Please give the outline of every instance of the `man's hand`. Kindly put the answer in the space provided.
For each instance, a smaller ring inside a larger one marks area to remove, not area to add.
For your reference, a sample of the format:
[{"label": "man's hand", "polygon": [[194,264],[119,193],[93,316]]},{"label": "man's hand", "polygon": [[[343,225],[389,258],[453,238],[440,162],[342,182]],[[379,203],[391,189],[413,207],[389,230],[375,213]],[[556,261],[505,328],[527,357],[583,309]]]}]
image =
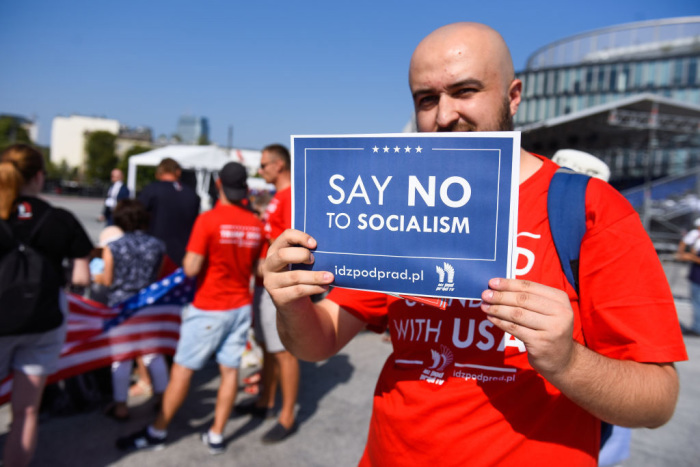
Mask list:
[{"label": "man's hand", "polygon": [[571,363],[574,355],[573,326],[574,316],[567,294],[560,290],[540,284],[522,280],[497,278],[489,280],[489,289],[482,293],[482,310],[487,314],[488,320],[504,331],[509,333],[523,342],[527,349],[531,366],[548,379],[552,376],[565,371]]},{"label": "man's hand", "polygon": [[489,281],[489,289],[482,293],[482,309],[493,324],[521,340],[527,348],[529,361],[532,367],[571,400],[600,419],[619,426],[654,428],[666,423],[673,413],[678,395],[678,379],[673,363],[648,363],[610,358],[597,353],[573,340],[573,313],[567,294],[560,290],[530,281],[497,278]]},{"label": "man's hand", "polygon": [[298,230],[288,229],[271,244],[266,260],[263,266],[264,284],[278,308],[284,308],[302,298],[321,293],[327,290],[329,285],[333,280],[333,276],[330,272],[318,271],[290,270],[290,264],[313,264],[314,260],[312,250],[316,248],[316,240],[307,234]]},{"label": "man's hand", "polygon": [[263,266],[265,288],[270,294],[277,307],[277,325],[280,338],[286,349],[301,359],[311,361],[325,360],[335,354],[364,327],[365,323],[330,300],[325,299],[313,304],[308,296],[325,291],[333,280],[333,274],[323,271],[289,270],[290,264],[312,264],[314,260],[312,251],[317,245],[315,239],[300,231],[288,229],[272,243]]}]

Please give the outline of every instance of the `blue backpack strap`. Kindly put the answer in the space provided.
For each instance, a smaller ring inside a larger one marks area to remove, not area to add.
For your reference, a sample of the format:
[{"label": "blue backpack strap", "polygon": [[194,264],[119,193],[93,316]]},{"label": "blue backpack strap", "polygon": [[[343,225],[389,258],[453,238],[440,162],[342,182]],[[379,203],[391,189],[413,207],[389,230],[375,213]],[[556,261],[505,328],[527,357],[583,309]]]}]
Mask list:
[{"label": "blue backpack strap", "polygon": [[[583,237],[586,231],[586,221],[585,202],[586,190],[590,177],[561,166],[555,173],[549,185],[547,205],[548,217],[552,236],[562,268],[569,282],[578,295],[579,291],[578,279],[580,248]],[[605,422],[601,422],[601,448],[611,435],[613,426]]]},{"label": "blue backpack strap", "polygon": [[578,265],[581,243],[586,230],[586,221],[585,202],[586,190],[590,177],[562,167],[558,169],[551,180],[548,191],[547,208],[551,234],[564,272],[568,281],[578,294]]}]

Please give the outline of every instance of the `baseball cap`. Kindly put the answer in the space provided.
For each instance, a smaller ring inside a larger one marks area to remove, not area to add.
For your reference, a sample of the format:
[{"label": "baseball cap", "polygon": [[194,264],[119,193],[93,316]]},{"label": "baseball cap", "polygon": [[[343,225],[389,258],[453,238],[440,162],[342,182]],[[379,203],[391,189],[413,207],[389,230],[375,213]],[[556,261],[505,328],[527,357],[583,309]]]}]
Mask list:
[{"label": "baseball cap", "polygon": [[221,169],[218,175],[220,181],[226,198],[230,201],[235,201],[244,199],[247,195],[247,172],[244,166],[236,162],[229,162]]}]

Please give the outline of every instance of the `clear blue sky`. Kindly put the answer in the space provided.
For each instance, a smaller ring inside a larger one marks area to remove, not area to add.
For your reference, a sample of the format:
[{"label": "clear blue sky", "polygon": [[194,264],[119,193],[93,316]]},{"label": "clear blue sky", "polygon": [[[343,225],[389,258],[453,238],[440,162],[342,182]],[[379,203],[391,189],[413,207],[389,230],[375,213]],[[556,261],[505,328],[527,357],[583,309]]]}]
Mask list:
[{"label": "clear blue sky", "polygon": [[155,136],[174,133],[181,113],[208,117],[213,142],[226,145],[229,124],[233,126],[235,147],[259,148],[273,141],[289,145],[290,134],[371,133],[399,132],[411,116],[412,108],[407,83],[407,65],[414,46],[431,30],[454,21],[481,21],[501,31],[511,49],[517,71],[523,68],[528,55],[547,43],[581,32],[620,23],[700,14],[699,0],[475,1],[406,0],[402,1],[208,1],[149,0],[99,1],[0,1],[0,112],[37,117],[40,125],[39,143],[48,144],[53,116],[79,114],[114,118],[129,126],[151,126]]}]

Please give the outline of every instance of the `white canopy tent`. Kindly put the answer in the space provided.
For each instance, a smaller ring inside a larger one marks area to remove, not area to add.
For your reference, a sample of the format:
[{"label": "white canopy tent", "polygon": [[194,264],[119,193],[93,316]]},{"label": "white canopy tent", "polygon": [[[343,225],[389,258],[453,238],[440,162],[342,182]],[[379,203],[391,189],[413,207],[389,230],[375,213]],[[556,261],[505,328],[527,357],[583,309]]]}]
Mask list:
[{"label": "white canopy tent", "polygon": [[[229,152],[216,146],[172,145],[152,150],[129,158],[127,182],[127,187],[133,195],[136,190],[136,172],[138,166],[156,166],[165,158],[171,158],[178,162],[183,169],[194,171],[196,179],[196,191],[202,201],[202,210],[209,209],[209,186],[212,174],[217,174],[222,167],[229,161],[235,161],[243,163],[251,173],[251,163],[259,164],[259,156],[254,163],[255,155],[258,151],[233,149]],[[251,183],[255,179],[249,179],[249,185],[257,188],[259,184]],[[241,157],[237,154],[244,154],[249,157]],[[270,186],[264,186],[268,188],[275,188]]]}]

